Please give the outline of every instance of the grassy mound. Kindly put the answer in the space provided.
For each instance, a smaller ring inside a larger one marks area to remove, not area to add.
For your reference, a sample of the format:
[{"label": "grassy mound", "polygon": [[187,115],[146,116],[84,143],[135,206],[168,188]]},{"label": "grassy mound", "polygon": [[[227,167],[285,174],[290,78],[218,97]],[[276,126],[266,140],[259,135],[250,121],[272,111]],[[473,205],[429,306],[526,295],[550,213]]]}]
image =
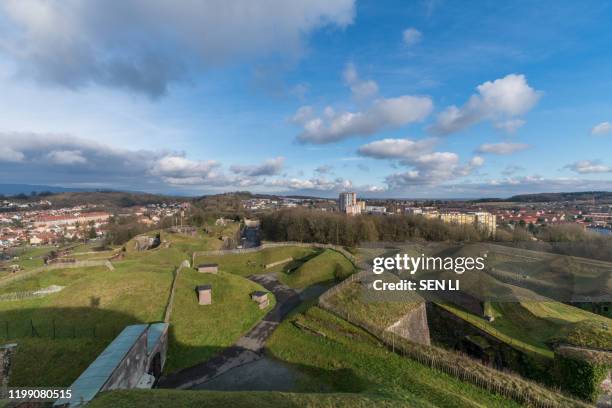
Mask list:
[{"label": "grassy mound", "polygon": [[337,280],[343,280],[355,271],[355,267],[345,256],[334,250],[327,249],[302,263],[290,264],[286,266],[285,273],[279,274],[281,281],[291,287],[296,288],[303,288],[316,283]]},{"label": "grassy mound", "polygon": [[[271,303],[267,309],[261,310],[250,298],[250,293],[257,290],[265,290],[261,286],[242,277],[223,272],[216,274],[203,274],[191,269],[186,268],[181,271],[178,279],[171,321],[171,338],[167,364],[165,368],[166,372],[170,372],[193,365],[210,357],[225,347],[230,346],[239,337],[256,324],[275,303],[274,297],[270,294]],[[207,283],[212,286],[212,305],[199,305],[194,287]]]}]

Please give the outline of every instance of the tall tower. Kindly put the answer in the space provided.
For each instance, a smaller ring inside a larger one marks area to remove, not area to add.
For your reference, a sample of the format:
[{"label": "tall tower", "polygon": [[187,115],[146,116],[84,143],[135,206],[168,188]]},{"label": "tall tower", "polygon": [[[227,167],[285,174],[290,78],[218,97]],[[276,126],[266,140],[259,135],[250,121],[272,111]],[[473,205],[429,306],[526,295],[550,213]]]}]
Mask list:
[{"label": "tall tower", "polygon": [[346,213],[353,209],[357,204],[357,197],[355,192],[342,192],[339,196],[339,211]]}]

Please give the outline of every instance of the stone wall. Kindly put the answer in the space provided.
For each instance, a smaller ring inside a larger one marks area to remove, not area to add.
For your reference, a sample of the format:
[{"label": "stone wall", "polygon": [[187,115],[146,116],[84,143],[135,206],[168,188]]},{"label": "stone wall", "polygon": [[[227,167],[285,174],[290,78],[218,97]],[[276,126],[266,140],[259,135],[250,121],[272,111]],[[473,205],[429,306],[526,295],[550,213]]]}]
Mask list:
[{"label": "stone wall", "polygon": [[475,358],[480,359],[483,363],[498,369],[508,369],[528,378],[534,379],[552,386],[555,382],[552,376],[552,369],[553,363],[552,359],[521,350],[506,343],[432,302],[427,302],[427,312],[431,338],[432,342],[463,352]]},{"label": "stone wall", "polygon": [[104,385],[100,391],[119,389],[127,389],[134,388],[142,376],[148,369],[147,348],[147,331],[145,330],[135,342],[127,354],[115,369],[110,377]]},{"label": "stone wall", "polygon": [[424,302],[411,311],[395,323],[387,328],[386,330],[394,333],[406,339],[420,344],[427,345],[431,344],[429,328],[428,324],[426,306]]}]

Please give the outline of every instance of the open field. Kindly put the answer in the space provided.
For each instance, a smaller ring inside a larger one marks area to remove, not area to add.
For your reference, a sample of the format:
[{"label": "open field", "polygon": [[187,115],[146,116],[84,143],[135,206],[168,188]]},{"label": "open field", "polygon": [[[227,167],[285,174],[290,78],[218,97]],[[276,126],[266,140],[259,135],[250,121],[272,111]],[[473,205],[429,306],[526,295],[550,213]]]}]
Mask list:
[{"label": "open field", "polygon": [[[268,308],[261,310],[249,297],[250,293],[257,290],[264,290],[261,286],[242,277],[220,271],[217,275],[200,273],[192,269],[183,269],[179,275],[171,321],[171,339],[165,371],[170,372],[193,365],[209,358],[226,347],[230,346],[239,337],[255,325],[275,304],[274,296],[270,294],[271,303]],[[212,304],[203,306],[198,304],[194,289],[197,285],[210,284],[212,288]]]},{"label": "open field", "polygon": [[231,273],[243,276],[249,276],[249,275],[282,270],[282,266],[266,270],[265,265],[280,261],[288,258],[299,259],[317,254],[319,250],[313,248],[297,247],[289,247],[269,248],[260,251],[236,254],[229,254],[209,256],[198,256],[195,261],[195,265],[203,263],[217,263],[220,270]]},{"label": "open field", "polygon": [[298,260],[283,266],[282,272],[277,274],[282,282],[291,287],[301,289],[316,283],[341,280],[347,277],[355,271],[354,265],[344,256],[338,252],[330,249],[325,249],[316,254],[312,257],[306,257],[305,261]]},{"label": "open field", "polygon": [[[170,247],[140,252],[127,251],[122,260],[113,261],[114,272],[102,266],[45,270],[23,279],[12,282],[0,288],[0,294],[37,290],[52,285],[65,286],[62,291],[38,298],[0,302],[0,337],[2,341],[18,343],[18,352],[14,355],[11,386],[68,386],[106,346],[125,325],[163,320],[175,269],[180,263],[191,256],[190,249],[205,250],[217,248],[221,241],[214,237],[191,237],[182,234],[164,234],[162,238],[172,243]],[[252,327],[265,314],[249,299],[249,293],[262,287],[240,276],[221,273],[217,276],[200,274],[185,268],[181,273],[173,311],[168,369],[180,368],[208,358],[222,347],[229,345]],[[215,288],[213,299],[216,305],[206,306],[208,313],[196,310],[195,284],[212,283]],[[84,255],[84,259],[96,259],[97,253]]]}]

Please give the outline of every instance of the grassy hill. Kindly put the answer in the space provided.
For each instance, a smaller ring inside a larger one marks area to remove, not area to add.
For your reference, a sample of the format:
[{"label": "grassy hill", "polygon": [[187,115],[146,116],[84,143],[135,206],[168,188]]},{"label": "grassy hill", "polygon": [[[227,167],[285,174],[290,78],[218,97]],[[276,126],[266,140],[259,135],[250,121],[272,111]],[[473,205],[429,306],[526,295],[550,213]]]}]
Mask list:
[{"label": "grassy hill", "polygon": [[288,264],[283,269],[283,273],[279,274],[281,281],[291,287],[296,288],[304,288],[313,284],[323,282],[327,282],[337,280],[341,280],[347,277],[355,271],[354,265],[344,256],[338,252],[330,249],[326,249],[310,257],[306,257],[305,261],[298,260]]},{"label": "grassy hill", "polygon": [[[114,271],[101,266],[91,267],[44,270],[24,279],[13,281],[0,288],[0,294],[34,290],[54,285],[64,286],[63,291],[38,298],[0,302],[0,338],[5,342],[15,342],[19,345],[13,361],[11,386],[68,386],[109,343],[125,325],[163,320],[175,269],[183,260],[191,258],[191,250],[217,249],[220,244],[216,236],[191,237],[187,235],[162,233],[162,238],[170,243],[170,247],[140,252],[125,251],[123,260],[113,261]],[[222,273],[217,276],[205,275],[186,269],[180,276],[172,317],[174,323],[170,339],[169,369],[184,367],[205,359],[220,348],[229,345],[258,321],[266,312],[257,308],[249,297],[249,292],[263,288],[241,276]],[[212,283],[216,289],[213,295],[215,303],[205,310],[196,307],[195,284]],[[82,254],[82,259],[98,258],[99,253]]]},{"label": "grassy hill", "polygon": [[[183,269],[179,275],[172,314],[170,335],[171,339],[165,371],[170,372],[191,366],[198,362],[206,360],[226,347],[230,346],[238,338],[258,322],[275,303],[274,296],[270,295],[271,301],[269,308],[262,310],[249,298],[251,292],[264,289],[259,285],[237,275],[221,271],[217,275],[200,273],[192,269]],[[198,304],[194,289],[197,285],[210,284],[212,288],[212,304],[203,306]]]}]

